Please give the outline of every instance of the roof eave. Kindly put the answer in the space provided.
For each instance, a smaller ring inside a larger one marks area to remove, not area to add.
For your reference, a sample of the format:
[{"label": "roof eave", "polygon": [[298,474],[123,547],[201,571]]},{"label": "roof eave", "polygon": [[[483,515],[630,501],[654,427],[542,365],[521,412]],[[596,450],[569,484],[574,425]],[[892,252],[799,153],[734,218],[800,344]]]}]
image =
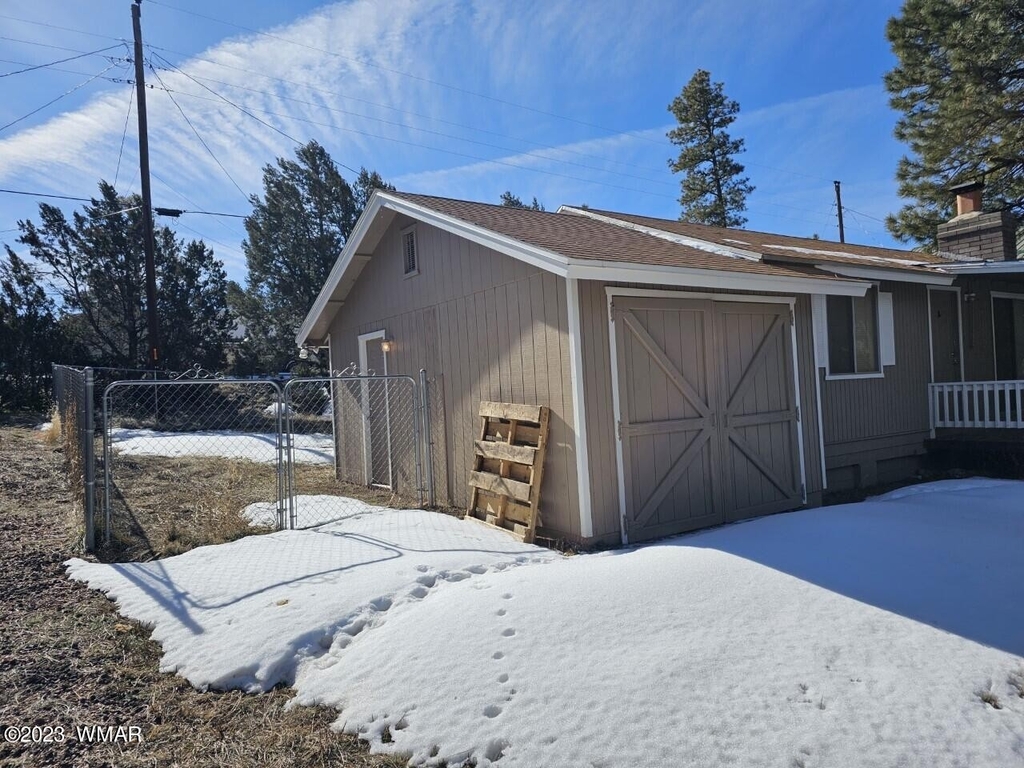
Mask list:
[{"label": "roof eave", "polygon": [[819,262],[815,264],[817,269],[845,277],[868,280],[919,283],[927,285],[944,286],[952,286],[954,276],[940,272],[932,272],[921,270],[903,270],[896,267],[866,267],[828,262]]},{"label": "roof eave", "polygon": [[968,262],[955,263],[945,266],[944,270],[955,276],[966,275],[1007,274],[1024,273],[1024,261],[1020,260],[979,262],[974,263]]},{"label": "roof eave", "polygon": [[384,205],[383,194],[379,190],[375,190],[355,225],[341,252],[311,308],[304,319],[295,337],[298,346],[313,345],[322,345],[326,337],[326,328],[322,327],[329,324],[345,299],[333,296],[348,270],[356,259],[359,249]]},{"label": "roof eave", "polygon": [[649,283],[682,287],[715,288],[751,292],[766,292],[839,295],[863,297],[870,286],[870,281],[838,279],[829,277],[763,274],[762,273],[690,267],[664,266],[584,259],[574,259],[569,261],[568,278],[609,282]]}]

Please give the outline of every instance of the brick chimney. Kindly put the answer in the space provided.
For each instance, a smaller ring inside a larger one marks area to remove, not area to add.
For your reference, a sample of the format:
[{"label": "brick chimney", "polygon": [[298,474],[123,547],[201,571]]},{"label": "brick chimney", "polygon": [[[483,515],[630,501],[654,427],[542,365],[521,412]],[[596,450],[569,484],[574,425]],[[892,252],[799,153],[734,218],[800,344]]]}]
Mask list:
[{"label": "brick chimney", "polygon": [[957,214],[952,220],[938,226],[938,248],[940,253],[968,259],[1003,260],[1016,260],[1016,221],[1009,210],[986,213],[982,212],[982,193],[984,185],[978,181],[953,187],[949,190],[956,195]]}]

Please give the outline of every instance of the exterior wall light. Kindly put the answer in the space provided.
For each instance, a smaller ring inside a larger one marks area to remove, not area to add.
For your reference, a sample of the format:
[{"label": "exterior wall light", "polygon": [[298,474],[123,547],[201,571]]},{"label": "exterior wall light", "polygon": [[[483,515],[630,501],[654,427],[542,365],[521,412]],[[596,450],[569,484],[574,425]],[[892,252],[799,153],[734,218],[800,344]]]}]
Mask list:
[{"label": "exterior wall light", "polygon": [[381,350],[385,353],[389,353],[393,351],[394,344],[392,340],[388,339],[383,339],[381,342]]}]

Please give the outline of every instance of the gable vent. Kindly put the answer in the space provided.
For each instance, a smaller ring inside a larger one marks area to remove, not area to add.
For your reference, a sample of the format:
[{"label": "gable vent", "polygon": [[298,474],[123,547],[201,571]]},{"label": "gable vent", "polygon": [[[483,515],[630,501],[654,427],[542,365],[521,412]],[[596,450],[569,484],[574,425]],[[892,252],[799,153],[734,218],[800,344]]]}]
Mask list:
[{"label": "gable vent", "polygon": [[416,273],[418,268],[417,259],[415,235],[415,231],[409,231],[403,234],[404,272],[407,275]]}]

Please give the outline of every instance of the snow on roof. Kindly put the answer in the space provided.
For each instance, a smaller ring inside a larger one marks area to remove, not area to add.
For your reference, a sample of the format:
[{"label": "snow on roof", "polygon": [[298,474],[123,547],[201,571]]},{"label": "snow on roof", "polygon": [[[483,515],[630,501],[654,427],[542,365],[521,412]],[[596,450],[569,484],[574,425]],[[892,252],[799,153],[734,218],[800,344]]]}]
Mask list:
[{"label": "snow on roof", "polygon": [[890,257],[883,257],[852,252],[770,244],[765,244],[768,249],[775,251],[786,251],[810,255],[817,255],[829,257],[838,257],[846,259],[852,259],[875,263],[888,263],[903,267],[910,266],[924,266],[930,264],[919,260]]}]

